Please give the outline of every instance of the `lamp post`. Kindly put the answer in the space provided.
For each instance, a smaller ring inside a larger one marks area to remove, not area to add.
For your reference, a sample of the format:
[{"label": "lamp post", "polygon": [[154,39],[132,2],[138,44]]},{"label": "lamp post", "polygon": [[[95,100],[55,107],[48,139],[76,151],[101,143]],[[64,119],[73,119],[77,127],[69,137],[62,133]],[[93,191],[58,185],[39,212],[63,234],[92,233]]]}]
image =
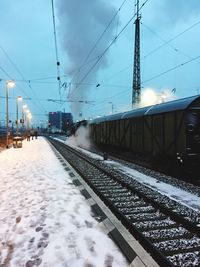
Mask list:
[{"label": "lamp post", "polygon": [[9,144],[8,146],[8,141],[9,127],[9,123],[8,108],[8,88],[13,88],[15,85],[14,81],[10,80],[11,81],[7,81],[6,84],[6,148],[8,148]]},{"label": "lamp post", "polygon": [[20,96],[19,95],[16,99],[16,133],[18,137],[18,122],[19,124],[18,117],[18,102],[21,101],[22,101],[22,97]]},{"label": "lamp post", "polygon": [[26,122],[26,112],[25,114],[27,107],[27,106],[25,103],[22,107],[22,121],[23,129],[24,131],[24,127],[26,124],[25,125]]},{"label": "lamp post", "polygon": [[25,113],[26,125],[26,129],[29,130],[28,116],[29,112],[30,113],[29,109],[25,108]]},{"label": "lamp post", "polygon": [[113,102],[109,102],[107,103],[111,104],[112,112],[111,114],[115,113],[114,112],[114,106]]},{"label": "lamp post", "polygon": [[30,123],[32,116],[30,112],[27,114],[27,127],[29,131],[30,129]]}]

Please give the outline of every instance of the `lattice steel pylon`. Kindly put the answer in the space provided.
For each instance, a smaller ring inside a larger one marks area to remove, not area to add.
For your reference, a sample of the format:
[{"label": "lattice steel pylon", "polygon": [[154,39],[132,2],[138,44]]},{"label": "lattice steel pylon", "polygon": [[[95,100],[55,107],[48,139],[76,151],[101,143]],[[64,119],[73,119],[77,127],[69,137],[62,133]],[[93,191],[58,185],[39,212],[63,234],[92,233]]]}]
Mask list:
[{"label": "lattice steel pylon", "polygon": [[134,56],[134,62],[133,75],[132,94],[132,108],[136,107],[140,102],[141,98],[141,86],[140,67],[140,18],[141,18],[139,14],[139,0],[137,0],[137,17],[135,21],[135,37]]}]

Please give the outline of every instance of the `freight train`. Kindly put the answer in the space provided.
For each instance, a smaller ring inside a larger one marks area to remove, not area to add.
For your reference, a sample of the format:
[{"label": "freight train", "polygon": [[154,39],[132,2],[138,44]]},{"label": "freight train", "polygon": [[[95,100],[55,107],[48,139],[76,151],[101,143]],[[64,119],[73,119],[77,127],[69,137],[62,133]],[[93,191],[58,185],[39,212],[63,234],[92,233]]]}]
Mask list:
[{"label": "freight train", "polygon": [[146,155],[152,158],[159,158],[175,160],[182,163],[187,162],[199,162],[200,156],[200,96],[193,96],[190,97],[141,108],[126,112],[98,118],[91,121],[89,125],[90,129],[90,135],[92,139],[96,144],[118,148],[120,150],[127,150],[139,155]]}]

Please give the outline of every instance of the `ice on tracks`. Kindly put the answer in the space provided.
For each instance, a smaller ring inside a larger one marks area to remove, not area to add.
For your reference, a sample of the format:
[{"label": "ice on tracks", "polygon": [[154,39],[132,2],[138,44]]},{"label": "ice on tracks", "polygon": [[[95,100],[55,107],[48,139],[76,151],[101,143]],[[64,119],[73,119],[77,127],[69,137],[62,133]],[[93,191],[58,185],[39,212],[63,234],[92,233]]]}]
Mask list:
[{"label": "ice on tracks", "polygon": [[50,267],[75,266],[79,267],[128,266],[125,260],[118,249],[114,244],[101,230],[98,223],[91,215],[90,209],[86,204],[83,197],[72,183],[67,173],[47,143],[43,138],[39,138],[30,142],[24,141],[22,149],[11,149],[3,151],[0,155],[0,266],[21,267],[39,266]]}]

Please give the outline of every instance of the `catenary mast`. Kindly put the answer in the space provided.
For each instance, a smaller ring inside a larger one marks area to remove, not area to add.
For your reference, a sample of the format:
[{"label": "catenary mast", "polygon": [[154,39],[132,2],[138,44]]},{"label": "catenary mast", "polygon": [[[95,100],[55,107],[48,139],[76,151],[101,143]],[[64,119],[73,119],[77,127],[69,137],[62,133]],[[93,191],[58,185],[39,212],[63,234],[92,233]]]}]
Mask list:
[{"label": "catenary mast", "polygon": [[136,0],[137,16],[136,20],[135,21],[135,37],[134,56],[134,62],[133,75],[132,94],[132,108],[136,107],[140,102],[141,98],[141,86],[140,67],[140,24],[139,5],[139,0]]}]

